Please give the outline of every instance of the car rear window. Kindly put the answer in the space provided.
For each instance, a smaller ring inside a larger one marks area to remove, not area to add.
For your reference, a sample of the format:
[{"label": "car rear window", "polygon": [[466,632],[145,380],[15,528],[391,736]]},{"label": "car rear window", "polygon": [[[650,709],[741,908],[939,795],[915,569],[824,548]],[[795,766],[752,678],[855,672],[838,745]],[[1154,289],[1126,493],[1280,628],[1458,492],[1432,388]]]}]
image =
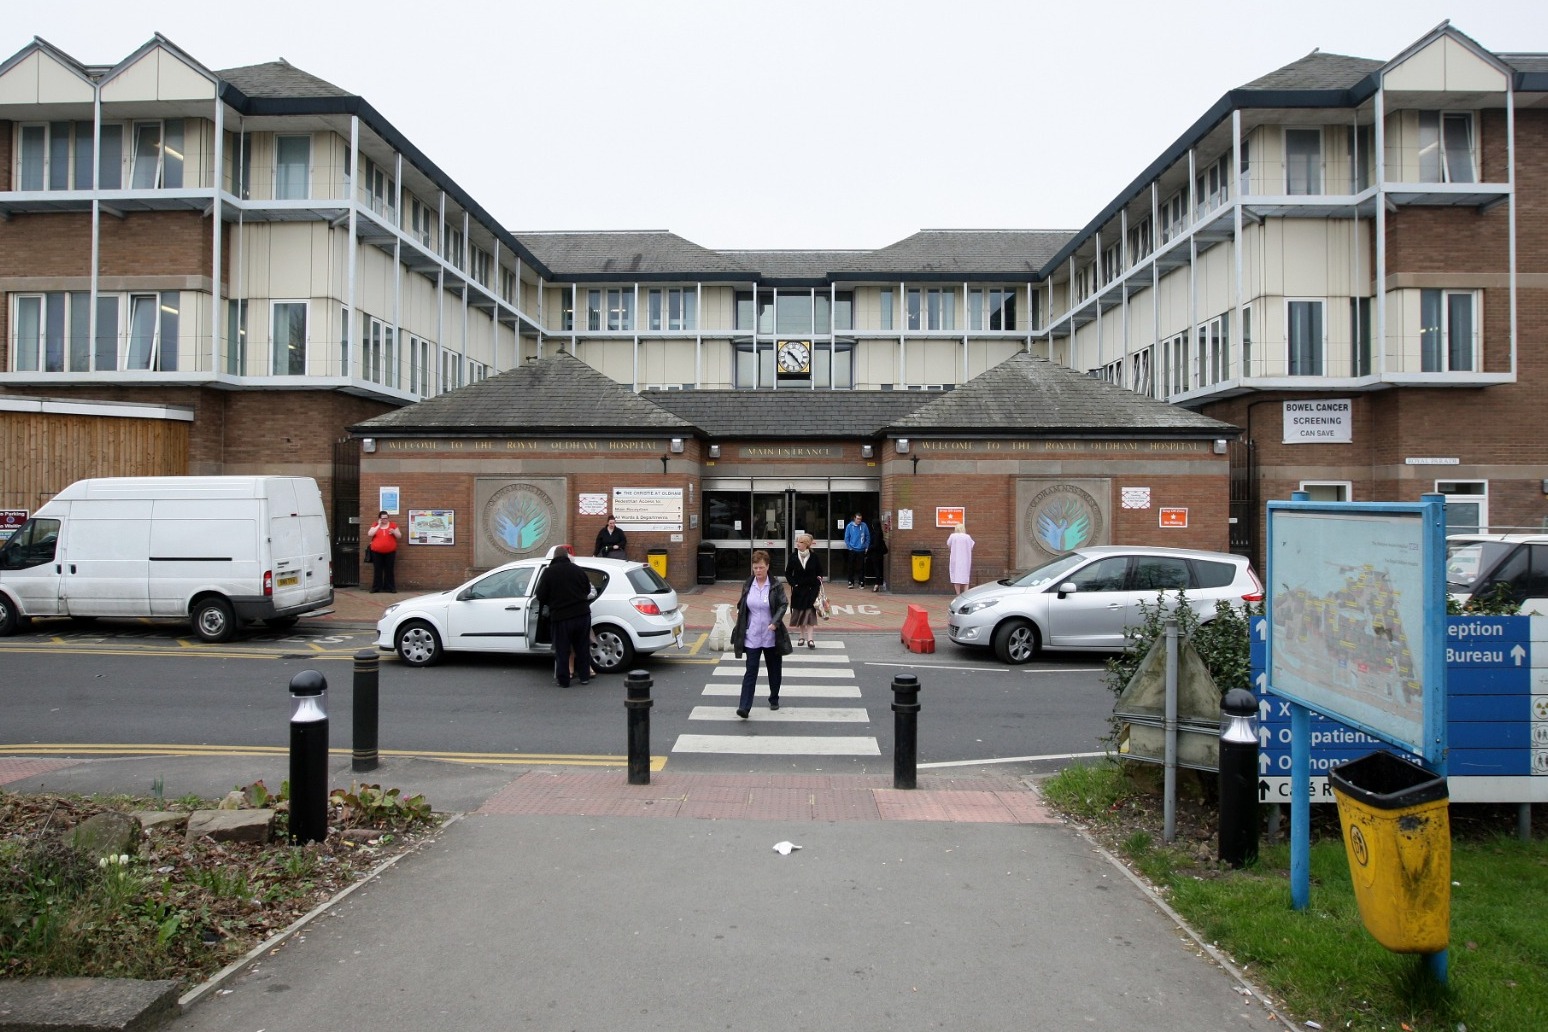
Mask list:
[{"label": "car rear window", "polygon": [[1237,567],[1232,563],[1208,560],[1194,560],[1195,576],[1198,588],[1212,588],[1227,587],[1236,579]]},{"label": "car rear window", "polygon": [[658,575],[653,568],[647,565],[631,568],[628,572],[628,579],[631,586],[634,591],[641,594],[664,594],[672,591],[671,586]]}]

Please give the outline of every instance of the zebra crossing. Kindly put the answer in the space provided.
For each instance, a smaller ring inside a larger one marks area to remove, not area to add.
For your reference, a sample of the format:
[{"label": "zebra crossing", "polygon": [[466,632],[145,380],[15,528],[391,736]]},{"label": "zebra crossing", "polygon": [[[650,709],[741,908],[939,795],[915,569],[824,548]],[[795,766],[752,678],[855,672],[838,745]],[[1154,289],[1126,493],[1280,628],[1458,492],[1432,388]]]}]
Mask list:
[{"label": "zebra crossing", "polygon": [[[671,750],[675,753],[750,755],[877,756],[881,755],[877,737],[830,733],[854,724],[868,724],[871,718],[864,706],[845,707],[837,701],[863,697],[857,677],[841,641],[819,641],[817,650],[799,649],[783,659],[780,711],[767,709],[769,693],[766,665],[760,664],[754,706],[746,721],[735,715],[746,661],[729,652],[721,654],[702,693],[707,702],[694,706],[687,719],[717,726],[713,732],[679,734]],[[799,730],[804,734],[785,733]]]}]

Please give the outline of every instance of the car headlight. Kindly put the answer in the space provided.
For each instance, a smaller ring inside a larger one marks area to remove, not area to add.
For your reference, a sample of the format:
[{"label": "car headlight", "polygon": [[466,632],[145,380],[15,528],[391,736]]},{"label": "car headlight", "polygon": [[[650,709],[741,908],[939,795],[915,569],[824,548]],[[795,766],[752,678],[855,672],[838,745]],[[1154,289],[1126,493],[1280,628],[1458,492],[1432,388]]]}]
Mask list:
[{"label": "car headlight", "polygon": [[985,600],[968,602],[961,605],[957,611],[959,615],[969,615],[994,606],[1000,600],[996,599]]},{"label": "car headlight", "polygon": [[392,603],[383,610],[383,616],[384,618],[392,613],[399,607],[400,603]]}]

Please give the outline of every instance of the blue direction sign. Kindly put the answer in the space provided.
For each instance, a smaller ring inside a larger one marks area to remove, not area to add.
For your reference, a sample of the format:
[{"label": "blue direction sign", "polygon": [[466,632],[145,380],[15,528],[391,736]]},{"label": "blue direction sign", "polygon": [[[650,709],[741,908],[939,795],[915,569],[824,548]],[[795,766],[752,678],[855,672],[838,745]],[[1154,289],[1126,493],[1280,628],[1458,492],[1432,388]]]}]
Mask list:
[{"label": "blue direction sign", "polygon": [[[1448,778],[1548,776],[1548,617],[1506,616],[1449,616],[1446,625]],[[1259,703],[1259,801],[1285,803],[1290,802],[1291,746],[1290,703],[1266,692],[1266,618],[1256,616],[1251,622],[1251,675]],[[1337,720],[1313,712],[1311,719],[1311,801],[1333,802],[1326,776],[1327,768],[1381,750],[1399,752],[1393,747]],[[1543,667],[1534,666],[1534,653]]]}]

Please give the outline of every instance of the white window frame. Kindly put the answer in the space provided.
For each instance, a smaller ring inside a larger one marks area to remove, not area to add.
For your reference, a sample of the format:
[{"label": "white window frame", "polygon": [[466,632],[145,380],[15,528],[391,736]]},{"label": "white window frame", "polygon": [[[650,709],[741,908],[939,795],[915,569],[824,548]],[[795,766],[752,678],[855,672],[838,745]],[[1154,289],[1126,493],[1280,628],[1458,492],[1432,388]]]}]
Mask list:
[{"label": "white window frame", "polygon": [[[1420,182],[1453,183],[1473,183],[1478,181],[1478,149],[1473,112],[1422,110],[1418,112],[1418,165]],[[1435,125],[1426,125],[1432,115]],[[1465,153],[1465,160],[1457,160]]]},{"label": "white window frame", "polygon": [[[297,200],[309,198],[313,143],[312,134],[286,134],[276,133],[274,139],[274,172],[272,197],[277,200]],[[282,164],[280,157],[281,144],[285,141],[305,141],[306,147],[305,158],[299,168],[299,184],[289,174],[281,174],[285,170],[295,169],[295,164],[289,162]]]},{"label": "white window frame", "polygon": [[[270,333],[270,365],[271,375],[280,376],[307,375],[309,359],[310,313],[310,301],[303,299],[273,299],[270,303],[269,329]],[[294,359],[289,355],[289,345],[287,345],[287,359],[284,369],[280,368],[279,340],[276,332],[278,328],[277,319],[282,306],[288,308],[298,305],[302,313],[303,325],[301,348],[301,362],[302,370],[299,374],[289,371]]]},{"label": "white window frame", "polygon": [[[1448,502],[1453,499],[1477,506],[1478,518],[1476,532],[1487,533],[1490,529],[1488,480],[1449,480],[1437,479],[1434,483],[1434,491],[1444,496]],[[1447,533],[1468,533],[1473,531],[1466,527],[1453,529],[1448,522],[1445,529]],[[1478,490],[1468,491],[1456,490],[1456,488],[1471,487]]]},{"label": "white window frame", "polygon": [[651,288],[647,295],[647,330],[651,332],[694,332],[697,326],[696,307],[697,294],[695,288]]},{"label": "white window frame", "polygon": [[[1482,298],[1480,291],[1437,288],[1425,288],[1420,291],[1420,365],[1423,372],[1472,372],[1479,369],[1481,332]],[[1470,322],[1470,337],[1461,363],[1454,360],[1458,357],[1453,348],[1452,331],[1454,298],[1468,298]],[[1439,325],[1433,328],[1426,327],[1424,313],[1426,296],[1436,296],[1441,301]],[[1430,362],[1425,340],[1432,332],[1434,336],[1434,360]]]},{"label": "white window frame", "polygon": [[[1322,127],[1286,126],[1283,131],[1282,144],[1284,149],[1285,193],[1291,196],[1318,196],[1324,193],[1326,178],[1326,144]],[[1292,162],[1290,141],[1293,134],[1307,134],[1316,133],[1317,148],[1314,160],[1306,165],[1305,169],[1298,170]],[[1297,171],[1304,171],[1306,175],[1305,189],[1297,189]]]},{"label": "white window frame", "polygon": [[[1328,335],[1327,303],[1325,298],[1285,298],[1285,323],[1286,360],[1285,367],[1287,376],[1325,376],[1327,357]],[[1297,370],[1294,353],[1295,343],[1292,337],[1292,305],[1308,304],[1317,306],[1320,310],[1320,339],[1314,342],[1316,350],[1315,370]]]},{"label": "white window frame", "polygon": [[[1301,480],[1299,484],[1298,490],[1309,493],[1311,501],[1329,501],[1344,502],[1353,501],[1352,481],[1314,480]],[[1333,488],[1333,497],[1327,497],[1327,492],[1318,493],[1315,489],[1326,489]]]}]

